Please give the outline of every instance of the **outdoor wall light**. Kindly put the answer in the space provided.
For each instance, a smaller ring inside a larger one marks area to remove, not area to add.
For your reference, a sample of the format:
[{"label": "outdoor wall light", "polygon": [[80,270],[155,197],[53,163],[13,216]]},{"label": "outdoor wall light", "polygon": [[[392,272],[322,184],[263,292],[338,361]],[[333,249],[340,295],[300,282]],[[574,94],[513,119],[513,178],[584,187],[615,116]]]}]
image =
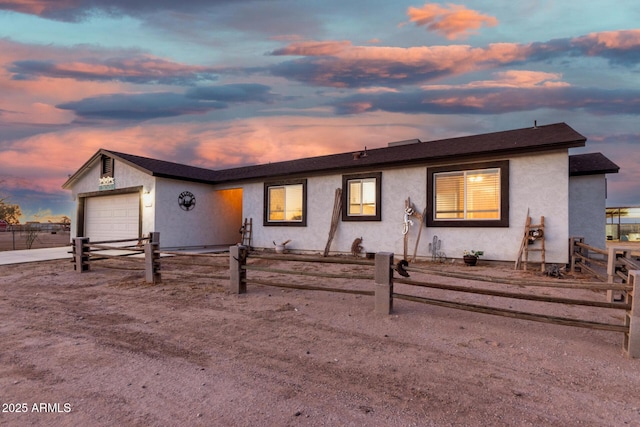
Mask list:
[{"label": "outdoor wall light", "polygon": [[153,200],[151,195],[149,191],[144,191],[143,194],[143,201],[144,207],[152,207],[153,205]]}]

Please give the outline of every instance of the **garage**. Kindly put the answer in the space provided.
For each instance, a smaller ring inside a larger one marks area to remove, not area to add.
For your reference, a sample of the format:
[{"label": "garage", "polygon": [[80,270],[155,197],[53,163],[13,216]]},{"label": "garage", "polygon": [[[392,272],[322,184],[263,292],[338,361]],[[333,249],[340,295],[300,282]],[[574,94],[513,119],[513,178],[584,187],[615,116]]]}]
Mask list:
[{"label": "garage", "polygon": [[84,219],[85,231],[84,235],[90,238],[91,241],[100,241],[138,238],[140,234],[140,196],[139,192],[124,194],[104,196],[87,197],[85,200],[85,212]]}]

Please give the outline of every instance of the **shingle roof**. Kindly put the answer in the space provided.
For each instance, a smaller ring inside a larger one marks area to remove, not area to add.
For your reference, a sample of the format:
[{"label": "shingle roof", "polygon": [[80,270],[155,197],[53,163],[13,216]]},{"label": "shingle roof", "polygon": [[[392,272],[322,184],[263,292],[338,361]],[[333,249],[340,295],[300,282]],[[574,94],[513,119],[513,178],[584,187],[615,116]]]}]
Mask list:
[{"label": "shingle roof", "polygon": [[561,148],[583,147],[587,139],[565,123],[549,125],[432,141],[366,150],[366,154],[354,160],[354,153],[344,153],[238,168],[216,171],[216,182],[224,182],[272,177],[285,175],[308,174],[336,170],[365,168],[433,162],[450,158],[461,159],[483,155],[498,155],[516,153],[536,152]]},{"label": "shingle roof", "polygon": [[101,149],[64,184],[62,188],[69,188],[84,172],[90,166],[103,155],[110,155],[154,176],[208,183],[219,183],[243,181],[295,175],[308,175],[339,170],[354,170],[403,165],[431,163],[449,159],[460,161],[478,156],[528,153],[585,146],[586,138],[564,123],[558,123],[549,125],[454,138],[371,149],[356,154],[351,152],[221,170],[213,170]]},{"label": "shingle roof", "polygon": [[597,174],[618,173],[621,168],[601,153],[589,153],[585,154],[573,155],[569,157],[569,172],[571,176],[590,175]]},{"label": "shingle roof", "polygon": [[191,166],[178,163],[165,161],[133,155],[107,150],[102,150],[106,153],[110,154],[124,162],[143,170],[154,176],[181,179],[209,183],[214,182],[216,171],[209,169]]}]

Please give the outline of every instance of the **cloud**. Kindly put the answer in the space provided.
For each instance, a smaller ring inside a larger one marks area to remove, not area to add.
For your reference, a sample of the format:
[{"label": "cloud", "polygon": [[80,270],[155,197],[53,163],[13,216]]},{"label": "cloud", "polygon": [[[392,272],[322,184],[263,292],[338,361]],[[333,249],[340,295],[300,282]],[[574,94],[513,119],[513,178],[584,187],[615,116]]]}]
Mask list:
[{"label": "cloud", "polygon": [[80,2],[79,0],[61,0],[57,1],[45,0],[4,0],[0,2],[0,10],[7,10],[22,13],[44,16],[54,15],[60,11],[76,8]]},{"label": "cloud", "polygon": [[353,46],[350,41],[304,41],[302,42],[295,42],[283,48],[275,50],[270,54],[277,56],[331,56],[338,55],[351,49]]},{"label": "cloud", "polygon": [[488,69],[556,59],[575,61],[579,58],[601,57],[615,63],[631,66],[640,64],[640,29],[590,34],[582,37],[551,40],[544,43],[521,44],[515,43],[494,43],[481,48],[467,45],[418,46],[412,47],[356,46],[347,41],[316,41],[296,42],[272,51],[270,55],[283,56],[303,56],[271,66],[269,70],[273,75],[313,85],[346,88],[359,88],[371,86],[382,86],[393,87],[424,83],[435,79]]},{"label": "cloud", "polygon": [[212,110],[227,108],[227,104],[219,102],[202,102],[198,100],[190,99],[181,94],[166,92],[160,93],[132,94],[114,94],[88,98],[81,100],[57,105],[57,108],[72,111],[80,118],[92,120],[146,120],[178,116],[186,114],[202,114]]},{"label": "cloud", "polygon": [[583,149],[582,152],[596,152],[600,151],[620,167],[620,173],[607,175],[607,185],[608,191],[607,206],[638,206],[638,182],[640,182],[640,170],[637,166],[640,162],[640,132],[630,133],[619,133],[606,128],[606,133],[598,133],[604,130],[599,129],[589,136],[588,144],[591,146],[589,150]]},{"label": "cloud", "polygon": [[[64,80],[43,76],[31,79],[14,79],[12,73],[8,71],[16,61],[22,61],[26,58],[38,58],[42,61],[49,61],[61,63],[71,63],[82,57],[98,57],[102,55],[112,55],[115,51],[122,55],[134,51],[120,50],[112,50],[84,45],[70,48],[19,43],[8,39],[0,39],[0,109],[5,111],[0,117],[0,123],[12,125],[2,133],[5,138],[18,126],[34,124],[53,125],[68,124],[73,118],[73,113],[55,108],[55,105],[83,98],[126,91],[128,84],[116,81]],[[42,131],[30,126],[36,132]],[[133,57],[140,54],[136,50]]]},{"label": "cloud", "polygon": [[631,91],[625,90],[607,90],[595,88],[579,88],[563,86],[531,86],[523,88],[485,85],[481,87],[462,86],[459,90],[448,87],[442,89],[426,88],[429,90],[392,93],[370,94],[359,94],[344,98],[334,104],[337,114],[358,114],[379,111],[416,114],[420,113],[437,114],[475,114],[479,115],[512,113],[518,111],[530,111],[542,108],[565,110],[582,110],[598,115],[617,115],[621,114],[640,115],[640,90]]},{"label": "cloud", "polygon": [[230,4],[231,0],[185,0],[181,1],[167,0],[156,0],[152,1],[144,0],[1,0],[0,5],[0,10],[6,10],[35,15],[54,20],[74,22],[82,20],[98,14],[114,16],[137,16],[155,13],[159,11],[184,12],[191,12],[205,9],[212,6]]},{"label": "cloud", "polygon": [[231,103],[243,103],[254,102],[271,103],[279,97],[272,93],[270,87],[265,85],[248,83],[249,84],[238,83],[225,85],[191,88],[184,94],[169,92],[130,94],[112,94],[86,98],[81,100],[64,103],[57,105],[58,109],[73,111],[80,118],[86,120],[112,120],[139,121],[195,114],[202,114],[215,110],[227,109]]},{"label": "cloud", "polygon": [[421,8],[409,7],[407,14],[410,20],[418,26],[423,26],[429,31],[435,32],[451,40],[462,38],[466,38],[473,30],[477,30],[484,25],[490,27],[498,25],[498,20],[494,17],[471,10],[462,5],[448,4],[447,6],[443,6],[437,3],[427,3]]},{"label": "cloud", "polygon": [[600,57],[606,59],[615,64],[629,66],[634,66],[640,63],[640,29],[593,33],[575,38],[554,39],[549,41],[531,44],[531,60],[543,61],[556,58],[587,57]]},{"label": "cloud", "polygon": [[207,67],[186,65],[147,55],[137,55],[133,56],[76,60],[70,62],[51,60],[21,60],[13,62],[8,68],[13,74],[13,80],[27,80],[41,77],[60,78],[68,78],[77,80],[100,81],[118,81],[136,84],[147,84],[190,85],[203,81],[211,81],[217,78],[212,69]]},{"label": "cloud", "polygon": [[211,101],[232,102],[257,102],[272,103],[279,97],[272,93],[270,86],[254,83],[237,84],[232,84],[215,86],[199,87],[189,89],[186,93],[186,97],[194,99]]},{"label": "cloud", "polygon": [[556,73],[551,73],[538,71],[518,70],[507,70],[509,71],[497,72],[491,74],[495,77],[493,80],[475,81],[466,84],[454,85],[426,85],[422,86],[422,90],[444,90],[449,89],[456,90],[478,88],[510,88],[563,87],[570,86],[569,83],[560,81],[563,75]]},{"label": "cloud", "polygon": [[271,53],[275,55],[304,55],[304,58],[288,61],[273,66],[269,69],[274,75],[320,86],[346,87],[391,86],[420,83],[444,76],[454,75],[485,68],[491,68],[501,64],[509,64],[526,60],[529,51],[528,47],[510,43],[492,44],[485,48],[476,48],[466,45],[408,47],[354,46],[346,42],[333,42],[322,44],[305,42],[307,43],[295,43]]},{"label": "cloud", "polygon": [[356,150],[364,147],[383,146],[389,141],[426,136],[423,127],[447,129],[448,119],[439,118],[431,123],[428,118],[413,116],[408,117],[385,113],[373,113],[358,117],[302,117],[291,114],[271,117],[235,118],[217,122],[145,122],[116,126],[75,127],[48,133],[31,136],[0,146],[0,178],[10,178],[11,189],[25,189],[61,194],[68,199],[68,193],[61,190],[61,184],[100,148],[215,169],[265,163]]}]

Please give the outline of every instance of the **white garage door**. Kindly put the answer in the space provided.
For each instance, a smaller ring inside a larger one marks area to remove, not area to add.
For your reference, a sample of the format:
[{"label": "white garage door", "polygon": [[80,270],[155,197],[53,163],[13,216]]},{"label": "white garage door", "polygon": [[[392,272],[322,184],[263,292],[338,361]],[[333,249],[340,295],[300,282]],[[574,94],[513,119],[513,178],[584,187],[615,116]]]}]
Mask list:
[{"label": "white garage door", "polygon": [[92,197],[87,198],[85,204],[85,236],[89,237],[91,241],[99,241],[125,239],[133,239],[138,238],[139,234],[140,208],[140,196],[138,192],[129,194],[108,196]]}]

